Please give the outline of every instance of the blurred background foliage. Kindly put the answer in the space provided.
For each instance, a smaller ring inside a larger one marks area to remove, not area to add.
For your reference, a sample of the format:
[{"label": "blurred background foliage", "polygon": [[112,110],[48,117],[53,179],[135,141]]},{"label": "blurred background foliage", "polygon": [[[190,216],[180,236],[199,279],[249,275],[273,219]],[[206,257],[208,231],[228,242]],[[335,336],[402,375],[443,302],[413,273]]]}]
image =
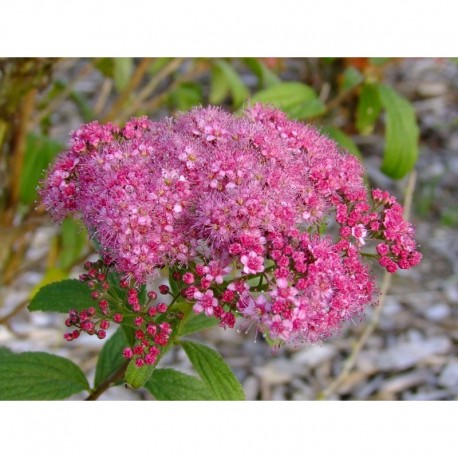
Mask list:
[{"label": "blurred background foliage", "polygon": [[[134,116],[145,115],[157,119],[199,105],[220,105],[236,113],[248,104],[258,102],[272,104],[284,110],[290,117],[313,123],[351,153],[363,158],[374,153],[359,140],[376,132],[384,136],[384,147],[380,159],[380,171],[392,179],[401,179],[413,169],[418,156],[419,129],[412,104],[385,81],[387,69],[397,65],[401,59],[381,58],[325,58],[319,59],[247,58],[196,59],[167,58],[23,59],[0,59],[0,284],[2,288],[11,284],[23,272],[36,266],[45,267],[44,276],[31,293],[31,296],[44,284],[67,277],[71,269],[83,261],[91,252],[85,231],[77,221],[68,218],[53,236],[51,248],[32,261],[26,255],[37,231],[51,223],[37,201],[37,188],[45,170],[59,152],[65,149],[69,131],[77,128],[82,123],[94,120],[122,123]],[[0,317],[3,323],[25,306],[30,296],[14,309]],[[454,215],[445,215],[449,220]]]}]

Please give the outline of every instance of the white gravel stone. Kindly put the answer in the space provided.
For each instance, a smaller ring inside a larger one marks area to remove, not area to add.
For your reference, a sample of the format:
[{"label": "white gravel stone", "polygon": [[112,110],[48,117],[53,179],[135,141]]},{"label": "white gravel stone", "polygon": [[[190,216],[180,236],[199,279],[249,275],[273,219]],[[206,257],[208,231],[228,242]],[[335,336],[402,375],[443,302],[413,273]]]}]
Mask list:
[{"label": "white gravel stone", "polygon": [[442,321],[450,316],[451,310],[449,305],[445,303],[439,303],[432,306],[426,310],[424,314],[426,318],[432,321],[438,322]]},{"label": "white gravel stone", "polygon": [[417,370],[391,378],[385,381],[382,385],[380,389],[382,391],[397,393],[405,390],[409,388],[414,387],[431,380],[431,376],[429,375],[427,371],[421,370]]},{"label": "white gravel stone", "polygon": [[255,376],[248,376],[244,382],[243,387],[246,397],[247,400],[256,400],[259,393],[260,387],[259,379]]},{"label": "white gravel stone", "polygon": [[377,358],[377,364],[381,370],[403,370],[416,365],[420,361],[434,355],[448,353],[452,347],[451,340],[444,336],[438,336],[418,342],[409,342],[396,344],[379,354]]},{"label": "white gravel stone", "polygon": [[329,345],[319,345],[308,348],[304,348],[293,355],[292,359],[296,365],[305,366],[312,369],[329,360],[334,356],[336,352],[336,347]]},{"label": "white gravel stone", "polygon": [[458,392],[458,361],[453,360],[445,367],[440,376],[438,382],[439,385],[445,387],[454,389],[454,392]]}]

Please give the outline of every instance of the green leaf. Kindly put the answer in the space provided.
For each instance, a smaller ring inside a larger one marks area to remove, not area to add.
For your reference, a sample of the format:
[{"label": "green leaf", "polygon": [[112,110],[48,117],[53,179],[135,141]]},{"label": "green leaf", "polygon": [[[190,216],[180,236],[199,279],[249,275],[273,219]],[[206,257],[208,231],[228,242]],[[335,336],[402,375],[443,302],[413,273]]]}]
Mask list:
[{"label": "green leaf", "polygon": [[29,298],[30,300],[37,294],[39,290],[45,286],[68,278],[68,273],[62,269],[53,267],[49,267],[46,271],[44,276],[42,278],[32,289],[29,294]]},{"label": "green leaf", "polygon": [[229,85],[223,71],[217,66],[213,66],[211,73],[211,80],[209,96],[209,100],[210,104],[217,105],[222,103],[226,98],[229,94]]},{"label": "green leaf", "polygon": [[180,343],[185,351],[193,366],[203,381],[207,386],[215,400],[245,400],[245,395],[241,385],[229,367],[218,352],[200,343],[188,341],[181,341]]},{"label": "green leaf", "polygon": [[376,121],[380,114],[382,106],[377,85],[369,83],[364,85],[361,91],[358,102],[356,118],[356,126],[359,132],[363,135],[367,135],[372,133]]},{"label": "green leaf", "polygon": [[386,119],[385,150],[381,170],[387,175],[395,179],[402,178],[413,169],[418,157],[418,149],[419,129],[416,121],[415,112],[411,104],[390,87],[379,83],[378,88],[381,102],[386,111]]},{"label": "green leaf", "polygon": [[44,136],[32,134],[28,134],[27,139],[23,166],[20,181],[20,198],[21,202],[27,205],[33,204],[37,199],[37,189],[40,179],[44,178],[43,172],[48,166],[59,152],[63,150],[63,145]]},{"label": "green leaf", "polygon": [[351,90],[363,81],[364,79],[363,75],[354,67],[350,66],[344,71],[343,78],[341,86],[341,90],[344,91]]},{"label": "green leaf", "polygon": [[161,351],[157,358],[155,365],[146,365],[139,367],[136,366],[134,358],[131,360],[127,368],[125,376],[125,381],[131,388],[136,389],[145,385],[152,375],[158,363],[162,357],[174,344],[175,338],[177,334],[178,326],[172,325],[173,332],[169,337],[168,342],[166,346],[160,348]]},{"label": "green leaf", "polygon": [[321,130],[326,134],[333,139],[343,148],[360,159],[362,158],[361,152],[350,136],[346,135],[342,130],[329,126],[324,126]]},{"label": "green leaf", "polygon": [[115,87],[118,91],[122,91],[128,84],[132,74],[133,70],[133,58],[114,58],[113,61],[114,68],[113,69],[113,76]]},{"label": "green leaf", "polygon": [[205,384],[197,378],[173,369],[156,369],[151,377],[145,385],[145,386],[157,400],[212,400],[211,394]]},{"label": "green leaf", "polygon": [[379,66],[383,65],[391,60],[393,58],[381,57],[375,57],[373,58],[369,58],[369,61],[372,65]]},{"label": "green leaf", "polygon": [[90,389],[87,380],[80,368],[71,361],[62,357],[42,352],[28,352],[17,354],[0,352],[0,400],[51,400],[64,399],[76,393]]},{"label": "green leaf", "polygon": [[243,61],[249,68],[257,77],[259,82],[259,86],[263,88],[271,87],[281,83],[281,79],[274,73],[269,69],[266,66],[263,62],[258,59],[254,58],[244,58]]},{"label": "green leaf", "polygon": [[234,107],[239,107],[246,99],[249,95],[248,90],[242,80],[238,74],[230,64],[226,61],[221,59],[216,59],[215,65],[222,73],[225,79],[232,97]]},{"label": "green leaf", "polygon": [[200,85],[196,83],[192,82],[183,82],[170,96],[170,100],[173,106],[180,110],[186,111],[193,107],[202,103],[202,89]]},{"label": "green leaf", "polygon": [[5,347],[0,347],[0,359],[5,356],[14,355],[14,354],[9,348]]},{"label": "green leaf", "polygon": [[100,352],[97,363],[94,383],[96,387],[103,381],[109,377],[119,369],[126,361],[121,352],[129,345],[125,334],[122,328],[118,328],[105,344]]},{"label": "green leaf", "polygon": [[200,331],[204,329],[212,328],[218,324],[218,320],[214,317],[209,317],[204,314],[205,313],[195,314],[192,311],[190,317],[186,322],[185,321],[179,331],[179,336],[184,336],[192,334]]},{"label": "green leaf", "polygon": [[62,269],[68,269],[80,258],[85,247],[88,238],[86,230],[80,222],[71,218],[66,218],[62,223],[60,230],[61,250],[58,261],[59,265]]},{"label": "green leaf", "polygon": [[125,376],[125,380],[127,385],[132,389],[137,389],[145,385],[152,375],[155,369],[155,365],[145,365],[141,367],[137,367],[134,360],[131,360],[127,368]]},{"label": "green leaf", "polygon": [[104,76],[109,78],[113,78],[114,70],[114,59],[112,58],[99,58],[101,59],[97,59],[95,66]]},{"label": "green leaf", "polygon": [[151,75],[155,75],[156,74],[170,62],[174,58],[170,58],[162,57],[160,58],[156,58],[149,68],[147,72]]},{"label": "green leaf", "polygon": [[80,311],[92,305],[93,301],[90,295],[90,290],[86,284],[78,280],[73,279],[69,279],[58,282],[52,283],[41,288],[31,301],[28,307],[29,311],[46,311],[64,313],[68,313],[72,308]]},{"label": "green leaf", "polygon": [[[107,276],[107,280],[110,286],[109,292],[114,296],[117,300],[118,305],[123,304],[127,301],[127,290],[120,287],[120,283],[121,277],[119,273],[114,271],[110,271]],[[140,293],[139,298],[140,302],[143,303],[144,297],[140,297]]]},{"label": "green leaf", "polygon": [[84,122],[89,122],[95,119],[95,115],[90,105],[86,96],[78,92],[72,91],[69,97],[77,108]]},{"label": "green leaf", "polygon": [[284,111],[293,118],[298,119],[305,119],[317,116],[325,112],[325,106],[319,99],[312,88],[300,82],[285,82],[261,91],[255,94],[251,99],[252,103],[260,102],[273,105]]}]

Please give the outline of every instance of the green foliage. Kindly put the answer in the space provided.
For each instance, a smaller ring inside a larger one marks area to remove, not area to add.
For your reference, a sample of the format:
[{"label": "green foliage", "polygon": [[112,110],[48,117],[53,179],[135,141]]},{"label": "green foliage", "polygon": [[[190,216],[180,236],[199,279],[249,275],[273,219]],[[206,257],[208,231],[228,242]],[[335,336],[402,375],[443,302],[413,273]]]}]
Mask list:
[{"label": "green foliage", "polygon": [[9,348],[5,347],[0,347],[0,361],[3,356],[14,355],[14,354]]},{"label": "green foliage", "polygon": [[372,133],[375,123],[379,116],[382,108],[382,106],[379,95],[378,87],[376,84],[368,83],[363,86],[359,97],[356,116],[356,126],[359,132],[364,135]]},{"label": "green foliage", "polygon": [[69,279],[58,282],[52,283],[41,288],[31,301],[28,307],[29,311],[41,311],[67,313],[72,309],[80,311],[92,305],[92,300],[88,286],[84,283],[78,280],[73,279]]},{"label": "green foliage", "polygon": [[232,66],[226,61],[221,59],[217,59],[214,64],[212,75],[212,84],[210,92],[210,103],[215,104],[221,103],[226,97],[228,93],[231,95],[233,102],[235,108],[239,107],[249,95],[248,89],[247,88],[238,74]]},{"label": "green foliage", "polygon": [[133,72],[134,66],[133,58],[113,58],[113,78],[115,86],[118,91],[122,91],[128,84],[130,80],[131,76]]},{"label": "green foliage", "polygon": [[122,328],[118,328],[117,330],[104,345],[99,355],[97,363],[94,383],[96,387],[104,380],[110,377],[114,373],[121,368],[125,361],[125,360],[122,354],[123,349],[129,345],[125,334]]},{"label": "green foliage", "polygon": [[171,104],[179,110],[185,111],[190,109],[195,106],[201,104],[203,100],[203,94],[202,87],[198,84],[194,82],[185,82],[180,85],[175,91],[171,93],[170,98]]},{"label": "green foliage", "polygon": [[65,270],[70,268],[80,258],[87,243],[88,236],[85,227],[80,222],[75,220],[72,218],[67,218],[61,223],[60,239],[61,243],[59,259],[58,258],[59,267]]},{"label": "green foliage", "polygon": [[364,79],[363,75],[354,67],[350,66],[351,67],[347,67],[343,74],[343,80],[341,86],[341,91],[347,91],[352,89],[362,83]]},{"label": "green foliage", "polygon": [[241,385],[229,367],[221,356],[214,350],[200,343],[188,341],[181,341],[180,343],[191,362],[194,368],[208,388],[214,399],[221,400],[244,400],[245,396]]},{"label": "green foliage", "polygon": [[70,99],[75,105],[81,117],[84,122],[89,122],[95,119],[95,115],[88,101],[86,96],[78,92],[72,91],[70,94]]},{"label": "green foliage", "polygon": [[343,148],[360,159],[362,158],[361,152],[350,136],[346,135],[343,131],[337,128],[326,126],[320,130],[333,139]]},{"label": "green foliage", "polygon": [[27,138],[24,160],[21,176],[20,191],[21,202],[27,205],[31,205],[35,203],[37,199],[37,189],[40,179],[44,178],[44,170],[46,170],[49,164],[54,158],[64,148],[61,144],[43,135],[29,134]]},{"label": "green foliage", "polygon": [[101,58],[96,60],[95,66],[102,74],[103,75],[108,78],[113,78],[114,72],[114,59],[112,58]]},{"label": "green foliage", "polygon": [[162,57],[163,58],[158,58],[154,59],[154,61],[150,66],[148,70],[148,74],[155,75],[171,61],[174,59],[170,58]]},{"label": "green foliage", "polygon": [[142,387],[149,380],[153,373],[155,369],[157,364],[165,353],[167,353],[174,343],[177,333],[178,326],[172,325],[173,332],[169,337],[168,344],[164,347],[160,347],[160,353],[157,358],[156,364],[152,365],[145,365],[141,367],[137,367],[134,360],[131,360],[127,368],[125,376],[125,381],[131,388],[136,389]]},{"label": "green foliage", "polygon": [[184,336],[192,334],[200,331],[206,329],[216,326],[219,320],[214,317],[209,317],[202,313],[197,315],[192,313],[190,317],[181,327],[179,332],[179,336]]},{"label": "green foliage", "polygon": [[274,86],[281,83],[281,79],[277,75],[267,68],[263,62],[258,59],[254,58],[246,58],[242,60],[252,72],[257,76],[259,83],[260,88],[266,88]]},{"label": "green foliage", "polygon": [[379,66],[381,66],[389,62],[392,58],[382,57],[373,57],[375,58],[370,58],[369,61],[372,65]]},{"label": "green foliage", "polygon": [[62,357],[42,352],[28,352],[17,354],[1,351],[0,356],[0,400],[51,400],[64,399],[89,388],[87,380],[80,368],[71,361]]},{"label": "green foliage", "polygon": [[251,99],[252,103],[258,102],[270,104],[283,110],[292,118],[301,119],[306,119],[320,115],[325,112],[325,107],[314,91],[311,87],[299,82],[285,82],[261,91],[255,94]]},{"label": "green foliage", "polygon": [[223,72],[219,67],[215,65],[212,69],[211,74],[211,80],[209,96],[209,103],[213,105],[217,105],[222,103],[226,98],[229,94],[229,85]]},{"label": "green foliage", "polygon": [[197,378],[173,369],[156,369],[151,377],[145,385],[145,386],[157,400],[174,400],[178,401],[197,400],[212,400],[211,394],[205,384]]},{"label": "green foliage", "polygon": [[131,360],[127,368],[125,375],[125,380],[128,386],[132,389],[137,389],[145,385],[152,375],[155,369],[155,365],[146,365],[139,367],[137,367],[134,360]]},{"label": "green foliage", "polygon": [[381,103],[386,111],[386,130],[385,149],[383,161],[381,169],[387,175],[393,178],[398,179],[402,178],[411,171],[417,161],[418,153],[418,146],[419,130],[415,116],[415,112],[411,104],[404,98],[399,95],[395,90],[388,86],[380,84],[378,88]]}]

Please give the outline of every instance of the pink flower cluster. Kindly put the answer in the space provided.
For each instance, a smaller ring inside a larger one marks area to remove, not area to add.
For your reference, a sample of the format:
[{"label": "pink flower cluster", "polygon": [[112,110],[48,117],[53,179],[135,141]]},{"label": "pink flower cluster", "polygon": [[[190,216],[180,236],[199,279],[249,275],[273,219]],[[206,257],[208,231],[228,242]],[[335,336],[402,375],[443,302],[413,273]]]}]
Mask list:
[{"label": "pink flower cluster", "polygon": [[[222,326],[234,327],[236,316],[241,316],[278,342],[314,341],[330,335],[346,320],[360,315],[366,305],[372,302],[375,284],[362,253],[372,239],[377,241],[376,252],[380,264],[390,272],[415,266],[421,259],[414,240],[414,228],[402,217],[402,208],[391,195],[375,189],[370,200],[363,182],[363,168],[356,158],[339,150],[335,143],[311,126],[290,120],[281,111],[257,104],[238,117],[216,108],[198,108],[170,119],[153,122],[144,117],[130,120],[123,128],[92,122],[73,133],[70,149],[62,154],[51,169],[41,191],[43,203],[57,221],[71,213],[81,218],[101,247],[102,254],[110,256],[117,271],[132,285],[143,284],[165,266],[172,267],[177,274],[177,284],[183,297],[194,304],[194,312],[218,317]],[[325,223],[338,229],[334,237],[322,234]]]}]

